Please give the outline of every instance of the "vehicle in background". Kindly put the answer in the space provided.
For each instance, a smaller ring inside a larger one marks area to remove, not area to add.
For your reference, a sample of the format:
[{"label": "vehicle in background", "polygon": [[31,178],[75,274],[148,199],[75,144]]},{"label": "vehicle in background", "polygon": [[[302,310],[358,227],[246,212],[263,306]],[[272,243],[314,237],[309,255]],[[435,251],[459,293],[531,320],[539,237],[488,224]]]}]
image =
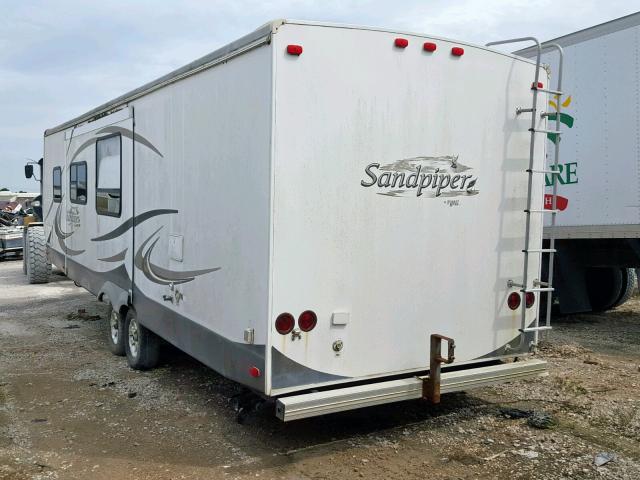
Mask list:
[{"label": "vehicle in background", "polygon": [[[564,50],[563,98],[561,106],[562,140],[562,156],[557,175],[546,175],[547,197],[544,208],[550,208],[550,194],[553,182],[557,181],[559,215],[555,227],[545,224],[545,238],[553,233],[557,252],[553,278],[555,307],[560,314],[609,310],[627,301],[633,293],[637,281],[634,269],[640,267],[640,110],[638,106],[640,101],[640,13],[636,13],[543,43],[543,59],[553,75],[557,69],[557,59],[553,51],[545,50],[545,44],[559,44]],[[557,98],[550,98],[547,107],[551,120],[558,105]],[[529,48],[514,52],[523,57],[534,58],[537,50]],[[548,134],[549,147],[559,140],[554,134]]]},{"label": "vehicle in background", "polygon": [[39,205],[41,198],[39,193],[34,193],[2,191],[0,194],[0,260],[15,258],[19,258],[23,253],[23,226],[31,222],[37,220],[34,215],[35,209]]},{"label": "vehicle in background", "polygon": [[23,249],[22,242],[22,227],[0,227],[0,260],[4,260],[13,257],[21,257]]}]

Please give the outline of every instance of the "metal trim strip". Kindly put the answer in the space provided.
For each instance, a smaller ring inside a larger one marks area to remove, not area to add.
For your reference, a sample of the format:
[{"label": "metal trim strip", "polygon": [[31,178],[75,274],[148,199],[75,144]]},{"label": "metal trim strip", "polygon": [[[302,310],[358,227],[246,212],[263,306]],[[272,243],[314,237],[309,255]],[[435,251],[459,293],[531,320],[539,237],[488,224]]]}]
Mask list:
[{"label": "metal trim strip", "polygon": [[614,225],[592,225],[566,226],[544,227],[543,238],[548,239],[552,233],[555,239],[583,239],[606,238],[636,238],[640,237],[640,225],[636,224],[618,224]]},{"label": "metal trim strip", "polygon": [[[404,379],[375,383],[352,387],[290,396],[278,399],[276,406],[276,416],[285,422],[315,416],[399,401],[422,398],[422,387],[425,377],[413,377]],[[527,361],[472,368],[450,372],[442,372],[441,377],[441,393],[448,393],[511,381],[543,376],[547,374],[547,362],[536,359],[532,359]]]},{"label": "metal trim strip", "polygon": [[[543,50],[547,48],[551,43],[556,43],[563,47],[568,47],[576,44],[630,28],[640,25],[640,13],[633,13],[626,16],[561,36],[542,43]],[[528,58],[535,55],[535,48],[530,47],[513,52],[516,55]]]}]

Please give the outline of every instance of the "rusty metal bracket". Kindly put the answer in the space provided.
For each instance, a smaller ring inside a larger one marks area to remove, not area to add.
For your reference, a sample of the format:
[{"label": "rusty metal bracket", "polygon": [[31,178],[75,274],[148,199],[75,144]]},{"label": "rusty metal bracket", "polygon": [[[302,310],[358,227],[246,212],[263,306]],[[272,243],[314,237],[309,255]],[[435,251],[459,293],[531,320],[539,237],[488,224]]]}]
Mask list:
[{"label": "rusty metal bracket", "polygon": [[[455,341],[451,338],[437,334],[432,334],[430,341],[430,369],[428,378],[423,380],[423,398],[435,404],[440,403],[440,392],[441,364],[451,364],[455,358],[454,354],[455,350]],[[447,358],[442,357],[442,341],[446,341],[448,345]]]}]

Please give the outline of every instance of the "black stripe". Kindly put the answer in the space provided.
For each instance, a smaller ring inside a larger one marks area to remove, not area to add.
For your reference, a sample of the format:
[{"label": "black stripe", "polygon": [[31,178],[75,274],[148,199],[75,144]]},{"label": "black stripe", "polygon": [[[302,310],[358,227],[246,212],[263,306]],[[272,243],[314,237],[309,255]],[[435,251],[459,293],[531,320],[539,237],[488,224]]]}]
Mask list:
[{"label": "black stripe", "polygon": [[135,217],[131,217],[122,224],[110,232],[98,237],[91,239],[91,241],[102,241],[116,238],[124,233],[134,226],[137,226],[141,223],[153,217],[166,214],[173,214],[178,213],[178,210],[166,209],[158,209],[145,212]]}]

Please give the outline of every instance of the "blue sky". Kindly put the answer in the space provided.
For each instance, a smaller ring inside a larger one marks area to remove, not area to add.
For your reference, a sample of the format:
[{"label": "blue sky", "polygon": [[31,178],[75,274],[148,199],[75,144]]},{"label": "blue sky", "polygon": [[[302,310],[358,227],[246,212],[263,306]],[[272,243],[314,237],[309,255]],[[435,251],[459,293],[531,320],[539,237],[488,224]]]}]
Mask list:
[{"label": "blue sky", "polygon": [[220,1],[113,0],[109,1],[35,0],[0,0],[3,14],[0,21],[0,186],[16,190],[38,191],[39,186],[36,181],[23,179],[23,166],[27,158],[41,158],[43,131],[199,57],[253,30],[271,19],[288,18],[381,26],[430,34],[479,43],[516,36],[533,35],[545,40],[613,19],[640,10],[640,0],[610,0],[606,2],[591,0],[502,0],[304,1],[267,0],[255,2],[242,0]]}]

